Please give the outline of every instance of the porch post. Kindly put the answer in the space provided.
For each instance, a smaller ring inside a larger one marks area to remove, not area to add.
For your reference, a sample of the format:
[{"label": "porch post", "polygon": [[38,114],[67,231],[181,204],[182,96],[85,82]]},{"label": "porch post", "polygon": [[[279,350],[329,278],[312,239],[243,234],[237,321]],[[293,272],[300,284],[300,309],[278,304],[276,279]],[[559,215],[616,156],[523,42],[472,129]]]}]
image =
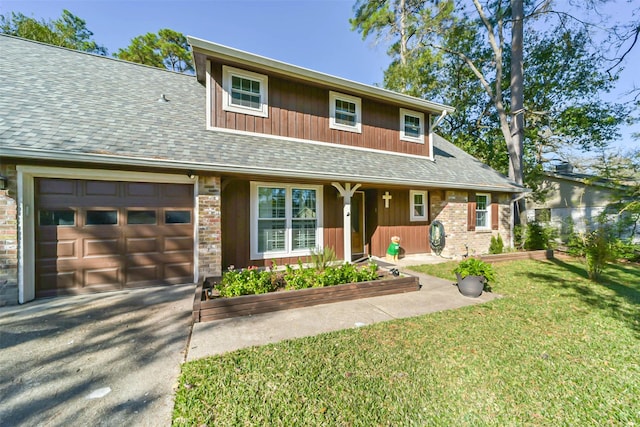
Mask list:
[{"label": "porch post", "polygon": [[332,182],[332,184],[338,191],[340,196],[343,197],[343,233],[344,255],[345,261],[350,262],[352,261],[351,242],[351,199],[356,190],[362,185],[357,183],[352,189],[351,183],[345,183],[344,188],[339,182]]}]

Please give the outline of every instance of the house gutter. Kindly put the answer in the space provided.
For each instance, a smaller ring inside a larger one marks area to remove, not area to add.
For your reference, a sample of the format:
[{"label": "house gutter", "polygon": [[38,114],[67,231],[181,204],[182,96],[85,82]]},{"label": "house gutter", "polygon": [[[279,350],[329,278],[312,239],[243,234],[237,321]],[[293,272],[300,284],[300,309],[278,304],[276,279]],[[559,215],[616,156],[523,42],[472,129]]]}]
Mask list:
[{"label": "house gutter", "polygon": [[280,169],[269,167],[248,167],[244,165],[235,166],[226,164],[222,164],[178,161],[163,159],[100,154],[73,153],[69,152],[31,149],[26,148],[16,149],[0,148],[0,156],[4,156],[19,159],[29,159],[100,164],[157,168],[170,168],[188,171],[200,171],[249,175],[253,174],[278,178],[317,179],[332,181],[355,181],[368,184],[397,185],[420,187],[430,187],[515,193],[526,192],[526,188],[492,186],[488,185],[472,185],[456,182],[413,180],[374,176],[352,175]]}]

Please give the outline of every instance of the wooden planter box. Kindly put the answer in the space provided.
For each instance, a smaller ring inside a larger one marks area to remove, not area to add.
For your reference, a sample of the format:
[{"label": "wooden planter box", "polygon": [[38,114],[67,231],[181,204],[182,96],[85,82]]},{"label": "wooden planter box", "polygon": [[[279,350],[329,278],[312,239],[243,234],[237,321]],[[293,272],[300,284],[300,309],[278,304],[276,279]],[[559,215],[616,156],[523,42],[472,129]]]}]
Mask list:
[{"label": "wooden planter box", "polygon": [[204,300],[203,283],[196,288],[193,309],[193,322],[202,322],[290,309],[349,300],[399,293],[404,293],[419,290],[419,281],[417,277],[407,276],[396,278],[347,284],[318,288],[311,288],[299,290],[281,291],[262,294]]},{"label": "wooden planter box", "polygon": [[479,258],[483,261],[491,263],[494,262],[510,261],[514,260],[531,259],[541,260],[548,259],[553,259],[554,255],[553,250],[537,250],[535,251],[512,252],[508,253],[498,254],[481,255]]}]

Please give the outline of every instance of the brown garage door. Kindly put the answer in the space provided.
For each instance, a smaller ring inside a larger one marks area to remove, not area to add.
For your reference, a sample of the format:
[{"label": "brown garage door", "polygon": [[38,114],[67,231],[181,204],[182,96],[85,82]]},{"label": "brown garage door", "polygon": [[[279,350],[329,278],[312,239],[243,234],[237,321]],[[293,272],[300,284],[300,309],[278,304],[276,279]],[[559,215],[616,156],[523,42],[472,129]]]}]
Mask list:
[{"label": "brown garage door", "polygon": [[79,180],[36,178],[36,297],[102,291],[161,284],[189,283],[193,281],[193,231],[193,185]]}]

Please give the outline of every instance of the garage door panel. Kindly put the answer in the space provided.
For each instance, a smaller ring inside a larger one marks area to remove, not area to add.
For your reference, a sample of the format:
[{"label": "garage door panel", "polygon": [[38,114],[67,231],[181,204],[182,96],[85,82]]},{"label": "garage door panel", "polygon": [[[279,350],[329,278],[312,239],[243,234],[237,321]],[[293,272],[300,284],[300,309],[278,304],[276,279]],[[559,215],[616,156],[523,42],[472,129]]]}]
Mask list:
[{"label": "garage door panel", "polygon": [[168,280],[183,280],[189,277],[191,277],[193,269],[193,264],[187,262],[183,263],[166,264],[164,267],[164,277]]},{"label": "garage door panel", "polygon": [[60,241],[55,241],[39,242],[38,247],[38,255],[41,261],[68,259],[77,259],[78,255],[77,248],[77,240],[62,240]]},{"label": "garage door panel", "polygon": [[164,252],[187,251],[193,251],[193,238],[189,237],[179,236],[169,236],[164,238]]},{"label": "garage door panel", "polygon": [[103,181],[85,181],[85,196],[98,196],[102,197],[109,196],[115,198],[119,196],[118,191],[120,187],[117,182]]},{"label": "garage door panel", "polygon": [[97,257],[102,256],[111,257],[115,253],[117,254],[119,251],[119,239],[84,239],[84,254],[83,254],[85,258],[92,257]]},{"label": "garage door panel", "polygon": [[37,277],[38,283],[40,284],[38,292],[39,296],[46,297],[73,293],[74,289],[76,289],[79,275],[77,271],[58,271],[55,268],[51,269],[47,269],[44,271],[40,271]]},{"label": "garage door panel", "polygon": [[112,267],[89,269],[85,269],[83,273],[84,277],[84,287],[95,287],[99,286],[104,287],[109,287],[115,289],[119,288],[121,284],[121,270],[120,266],[116,266]]},{"label": "garage door panel", "polygon": [[154,237],[134,238],[126,237],[126,250],[127,254],[154,253],[160,253],[160,243],[158,237]]},{"label": "garage door panel", "polygon": [[81,293],[145,285],[193,282],[194,263],[193,185],[173,184],[90,181],[41,178],[37,180],[36,210],[44,212],[36,222],[36,296],[42,296],[47,293]]},{"label": "garage door panel", "polygon": [[160,274],[161,272],[159,267],[156,263],[152,265],[136,266],[128,267],[125,272],[126,276],[126,280],[125,284],[128,286],[138,284],[152,282],[156,282],[162,279]]}]

